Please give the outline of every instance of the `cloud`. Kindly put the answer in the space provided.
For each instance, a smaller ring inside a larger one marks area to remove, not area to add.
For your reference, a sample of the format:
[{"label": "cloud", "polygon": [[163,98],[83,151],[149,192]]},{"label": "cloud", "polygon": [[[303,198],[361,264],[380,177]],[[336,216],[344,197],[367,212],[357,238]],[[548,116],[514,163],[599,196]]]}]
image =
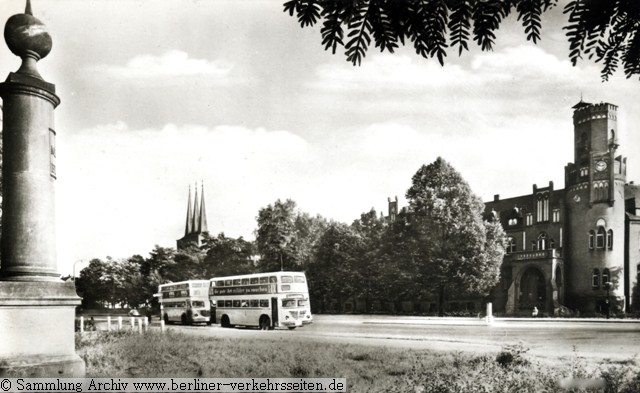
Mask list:
[{"label": "cloud", "polygon": [[156,244],[175,246],[174,242],[183,232],[183,214],[186,210],[187,186],[204,179],[211,230],[217,233],[223,230],[233,235],[251,236],[258,209],[280,196],[284,183],[288,190],[292,181],[301,177],[299,168],[314,159],[307,142],[294,134],[283,130],[252,129],[235,126],[212,127],[170,124],[158,129],[132,129],[123,121],[83,130],[72,135],[61,135],[59,143],[57,195],[59,255],[61,260],[68,264],[71,259],[111,256],[127,257],[136,253],[146,254]]},{"label": "cloud", "polygon": [[585,65],[581,67],[573,67],[569,61],[560,59],[537,46],[524,45],[507,48],[491,53],[484,52],[474,55],[468,64],[462,61],[446,63],[443,67],[435,61],[424,59],[414,55],[388,54],[376,54],[368,57],[361,67],[350,67],[336,63],[319,65],[316,69],[315,80],[308,83],[308,87],[319,90],[336,91],[371,90],[400,91],[413,91],[431,89],[462,89],[485,87],[494,88],[497,84],[501,85],[517,81],[525,83],[535,83],[549,85],[559,82],[566,83],[584,80],[586,75],[597,75],[597,68],[591,65]]},{"label": "cloud", "polygon": [[160,55],[154,55],[146,54],[137,56],[130,59],[124,66],[112,65],[101,65],[91,67],[90,71],[103,73],[115,78],[141,80],[169,78],[200,77],[205,77],[223,80],[228,77],[232,67],[219,60],[211,61],[204,59],[198,59],[192,58],[185,52],[178,50],[170,50]]}]

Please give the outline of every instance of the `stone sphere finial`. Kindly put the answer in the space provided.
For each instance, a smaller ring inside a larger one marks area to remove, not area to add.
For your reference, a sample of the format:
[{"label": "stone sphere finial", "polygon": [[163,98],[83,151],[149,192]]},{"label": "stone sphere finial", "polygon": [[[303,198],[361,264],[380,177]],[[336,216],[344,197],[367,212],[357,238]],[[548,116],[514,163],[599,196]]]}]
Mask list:
[{"label": "stone sphere finial", "polygon": [[41,78],[36,68],[36,62],[48,55],[52,47],[52,40],[45,25],[38,19],[32,15],[30,0],[27,1],[25,13],[11,16],[6,23],[4,33],[5,40],[12,53],[22,58],[23,61],[20,69],[16,72],[29,74],[36,77]]}]

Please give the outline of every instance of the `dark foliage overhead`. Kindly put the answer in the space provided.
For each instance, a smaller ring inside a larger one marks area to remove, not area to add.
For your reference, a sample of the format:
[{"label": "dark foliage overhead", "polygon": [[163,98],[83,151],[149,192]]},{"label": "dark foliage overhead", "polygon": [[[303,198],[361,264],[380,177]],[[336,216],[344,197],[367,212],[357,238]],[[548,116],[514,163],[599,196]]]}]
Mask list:
[{"label": "dark foliage overhead", "polygon": [[[372,44],[381,51],[393,53],[401,45],[412,45],[417,54],[425,58],[436,58],[442,66],[448,50],[454,50],[460,55],[469,49],[469,41],[473,41],[484,51],[492,51],[497,31],[505,18],[514,12],[522,24],[527,39],[536,43],[541,39],[542,14],[558,4],[558,0],[291,0],[284,2],[284,11],[297,18],[302,27],[313,26],[321,22],[322,45],[335,54],[340,46],[344,48],[347,61],[359,66]],[[568,3],[564,10],[569,19],[566,27],[570,48],[570,58],[574,65],[584,54],[603,64],[602,76],[606,81],[621,63],[627,78],[640,73],[640,0],[576,0]]]},{"label": "dark foliage overhead", "polygon": [[602,79],[607,80],[617,68],[621,62],[625,74],[628,78],[634,75],[640,75],[640,0],[579,0],[569,2],[563,11],[569,15],[569,24],[565,27],[570,45],[570,57],[574,66],[583,55],[602,64]]}]

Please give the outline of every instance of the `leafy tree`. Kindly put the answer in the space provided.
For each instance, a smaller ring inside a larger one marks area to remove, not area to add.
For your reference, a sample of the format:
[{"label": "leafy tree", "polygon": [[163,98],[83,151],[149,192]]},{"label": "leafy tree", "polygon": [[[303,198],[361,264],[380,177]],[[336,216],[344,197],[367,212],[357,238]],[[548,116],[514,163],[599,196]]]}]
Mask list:
[{"label": "leafy tree", "polygon": [[164,277],[170,280],[173,280],[175,274],[174,272],[176,264],[175,259],[175,250],[172,248],[168,248],[155,245],[154,249],[150,252],[149,256],[141,265],[141,272],[144,276],[148,277],[154,274]]},{"label": "leafy tree", "polygon": [[378,268],[372,273],[373,292],[377,298],[382,299],[395,304],[403,300],[410,300],[414,301],[420,298],[425,292],[429,292],[428,288],[417,258],[420,238],[417,226],[412,225],[412,215],[405,211],[401,211],[393,222],[389,223],[381,235],[379,245],[376,250],[375,256]]},{"label": "leafy tree", "polygon": [[115,298],[117,302],[124,306],[128,306],[133,308],[137,308],[148,303],[153,294],[157,292],[157,288],[148,294],[148,288],[144,285],[145,280],[141,272],[141,264],[145,259],[138,254],[127,259],[113,262],[113,270],[115,286]]},{"label": "leafy tree", "polygon": [[339,304],[351,296],[356,294],[356,283],[362,278],[358,271],[358,261],[364,245],[360,236],[345,224],[332,222],[328,227],[314,247],[314,256],[307,269],[308,282],[312,306],[326,311],[333,299],[337,300]]},{"label": "leafy tree", "polygon": [[294,225],[295,223],[296,234],[295,238],[297,243],[296,247],[298,254],[298,258],[302,269],[307,267],[313,255],[313,248],[324,232],[329,224],[327,220],[320,215],[312,216],[305,212],[301,212],[296,215]]},{"label": "leafy tree", "polygon": [[[542,14],[558,4],[557,0],[360,0],[289,0],[284,3],[284,11],[297,18],[302,28],[312,26],[322,21],[321,33],[323,47],[335,54],[339,47],[344,47],[346,59],[355,65],[359,65],[372,43],[382,51],[393,53],[401,45],[410,42],[417,54],[425,58],[436,58],[442,65],[449,49],[457,50],[459,56],[468,49],[469,42],[473,40],[484,51],[492,51],[497,31],[502,23],[510,14],[515,13],[522,24],[527,39],[536,43],[541,39]],[[565,27],[570,45],[570,58],[574,65],[584,54],[603,63],[602,76],[606,80],[615,70],[621,60],[627,77],[640,74],[640,8],[637,1],[629,0],[598,1],[594,0],[572,0],[565,7],[564,12],[569,15],[568,23]]]},{"label": "leafy tree", "polygon": [[360,217],[352,223],[351,228],[361,237],[363,249],[358,261],[358,271],[363,278],[356,283],[358,292],[364,297],[366,313],[371,311],[371,303],[373,298],[378,298],[383,297],[379,279],[380,273],[386,271],[387,267],[382,261],[380,254],[381,243],[384,235],[388,227],[388,221],[382,216],[377,214],[374,208],[368,212],[362,213]]},{"label": "leafy tree", "polygon": [[567,3],[564,12],[569,15],[569,24],[565,27],[570,45],[570,58],[574,66],[585,54],[590,60],[595,56],[595,61],[603,63],[602,78],[606,80],[611,77],[621,61],[627,78],[640,73],[640,4],[633,0],[614,0],[606,1],[584,0],[578,0]]},{"label": "leafy tree", "polygon": [[165,278],[175,282],[176,281],[182,281],[194,279],[209,279],[205,264],[205,259],[206,251],[203,249],[195,246],[179,250],[174,255],[175,264],[169,273]]},{"label": "leafy tree", "polygon": [[105,295],[107,288],[105,287],[103,278],[106,274],[107,269],[105,264],[102,260],[95,258],[90,261],[89,265],[84,268],[80,273],[78,278],[75,281],[76,289],[80,297],[82,297],[82,308],[98,308],[103,306],[106,299]]},{"label": "leafy tree", "polygon": [[255,269],[252,258],[253,252],[253,244],[245,240],[241,237],[236,239],[227,237],[222,232],[216,237],[212,237],[208,239],[205,245],[206,253],[204,260],[206,275],[209,278],[217,276],[222,276],[253,273]]},{"label": "leafy tree", "polygon": [[283,202],[278,199],[275,203],[264,208],[260,209],[257,219],[256,242],[258,251],[260,255],[259,270],[264,271],[293,270],[298,270],[300,263],[298,252],[296,245],[296,228],[295,224],[296,216],[296,203],[289,199]]},{"label": "leafy tree", "polygon": [[498,282],[500,266],[504,252],[504,233],[497,223],[487,224],[481,219],[484,205],[480,199],[473,194],[469,186],[458,172],[448,163],[440,157],[429,166],[422,166],[413,177],[411,186],[406,194],[412,212],[410,225],[414,228],[417,238],[412,249],[424,287],[438,295],[439,301],[439,314],[443,313],[443,300],[447,288],[455,288],[456,291],[484,295]]}]

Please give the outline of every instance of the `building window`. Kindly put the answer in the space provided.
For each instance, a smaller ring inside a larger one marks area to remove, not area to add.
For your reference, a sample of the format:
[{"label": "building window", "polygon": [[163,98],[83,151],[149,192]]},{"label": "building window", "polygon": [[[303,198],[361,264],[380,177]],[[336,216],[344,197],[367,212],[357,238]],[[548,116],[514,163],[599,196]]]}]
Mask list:
[{"label": "building window", "polygon": [[514,238],[510,236],[507,239],[507,243],[506,252],[508,253],[512,253],[516,251],[517,251],[517,246],[515,238]]},{"label": "building window", "polygon": [[610,228],[607,232],[607,248],[610,250],[612,250],[613,246],[613,232]]},{"label": "building window", "polygon": [[589,249],[593,249],[594,247],[594,243],[595,233],[592,229],[590,232],[589,230],[589,242],[588,240]]},{"label": "building window", "polygon": [[608,199],[608,181],[600,181],[598,182],[594,182],[593,186],[594,188],[593,193],[594,201],[603,201]]},{"label": "building window", "polygon": [[517,225],[517,218],[511,218],[508,220],[508,224],[509,226],[513,226]]},{"label": "building window", "polygon": [[605,231],[603,227],[599,227],[597,232],[596,235],[596,248],[601,249],[605,248]]},{"label": "building window", "polygon": [[548,221],[549,219],[549,197],[548,192],[544,194],[538,194],[537,198],[536,207],[536,214],[537,212],[536,218],[537,222]]},{"label": "building window", "polygon": [[586,167],[582,168],[580,168],[580,176],[583,177],[587,176],[588,174],[588,168]]},{"label": "building window", "polygon": [[609,282],[610,278],[609,269],[605,268],[602,273],[602,284],[605,285]]},{"label": "building window", "polygon": [[560,222],[560,210],[558,209],[554,209],[552,212],[552,221],[556,223],[559,222]]},{"label": "building window", "polygon": [[526,214],[525,219],[526,226],[530,226],[533,225],[533,217],[531,213],[527,213],[529,214]]},{"label": "building window", "polygon": [[540,233],[537,240],[537,249],[540,250],[546,250],[549,244],[547,234],[545,233]]},{"label": "building window", "polygon": [[600,287],[600,276],[598,268],[593,270],[592,279],[592,288],[596,289]]}]

